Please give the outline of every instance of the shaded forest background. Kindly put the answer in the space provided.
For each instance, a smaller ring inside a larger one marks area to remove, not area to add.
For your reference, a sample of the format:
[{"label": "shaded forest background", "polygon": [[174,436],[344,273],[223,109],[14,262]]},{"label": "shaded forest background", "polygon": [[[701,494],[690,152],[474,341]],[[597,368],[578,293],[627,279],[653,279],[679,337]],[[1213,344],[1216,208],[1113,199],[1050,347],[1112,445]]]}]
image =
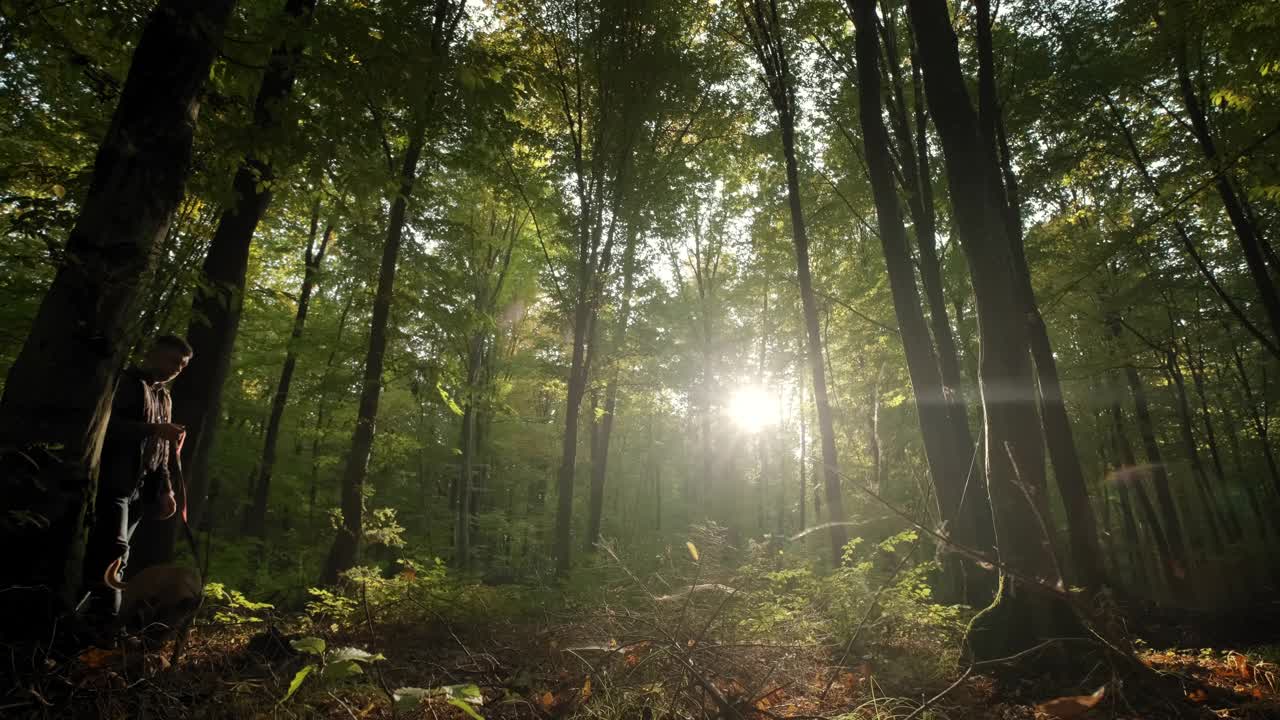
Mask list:
[{"label": "shaded forest background", "polygon": [[[1229,611],[1276,599],[1280,469],[1271,441],[1280,357],[1280,261],[1273,247],[1280,185],[1280,18],[1271,2],[1038,2],[607,0],[180,2],[0,2],[0,366],[9,376],[2,415],[8,444],[33,441],[32,416],[96,403],[108,376],[161,332],[187,336],[197,354],[173,387],[175,419],[190,431],[183,455],[191,518],[210,579],[281,607],[301,605],[357,565],[387,576],[437,567],[493,585],[568,583],[590,588],[614,555],[642,575],[684,558],[686,541],[723,543],[728,563],[773,562],[838,576],[847,539],[910,541],[921,606],[981,608],[1019,582],[1084,597],[1103,589],[1134,605]],[[58,289],[97,240],[66,242],[116,231],[98,214],[107,144],[165,115],[126,113],[129,103],[160,102],[146,80],[186,72],[198,109],[187,163],[180,142],[155,154],[175,167],[133,169],[127,192],[155,222],[133,242],[132,283],[103,325],[109,350],[89,373],[71,313],[49,314]],[[174,554],[173,527],[146,525],[135,541],[138,566]],[[1053,634],[1013,618],[1014,635],[993,657]],[[164,21],[177,33],[145,55],[148,27]],[[27,532],[11,513],[5,533]]]}]

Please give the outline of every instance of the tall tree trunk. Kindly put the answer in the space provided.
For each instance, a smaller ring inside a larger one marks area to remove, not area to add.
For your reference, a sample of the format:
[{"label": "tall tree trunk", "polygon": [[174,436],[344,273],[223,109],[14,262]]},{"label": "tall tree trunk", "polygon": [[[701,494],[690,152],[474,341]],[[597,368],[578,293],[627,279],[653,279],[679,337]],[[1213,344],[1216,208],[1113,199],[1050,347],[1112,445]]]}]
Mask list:
[{"label": "tall tree trunk", "polygon": [[1098,451],[1102,461],[1104,508],[1104,525],[1110,538],[1109,547],[1113,555],[1113,562],[1117,570],[1124,567],[1119,561],[1117,543],[1111,529],[1109,486],[1115,484],[1120,505],[1120,521],[1123,532],[1123,544],[1128,560],[1127,572],[1118,572],[1114,575],[1117,579],[1132,576],[1133,580],[1131,587],[1144,587],[1147,582],[1147,569],[1142,560],[1139,531],[1133,509],[1128,485],[1119,473],[1125,468],[1121,445],[1127,446],[1127,439],[1118,433],[1123,429],[1115,423],[1119,410],[1118,396],[1111,393],[1112,382],[1108,382],[1094,390],[1099,397],[1110,397],[1109,406],[1116,411],[1114,415],[1105,410],[1099,413],[1099,425],[1108,441],[1099,445]]},{"label": "tall tree trunk", "polygon": [[[1193,386],[1196,391],[1201,418],[1214,469],[1215,477],[1219,486],[1225,490],[1229,486],[1226,471],[1221,455],[1216,427],[1213,421],[1211,407],[1206,386],[1206,367],[1202,347],[1200,353],[1192,355],[1188,343],[1188,353],[1193,381]],[[1226,431],[1233,454],[1233,464],[1234,476],[1243,487],[1260,536],[1265,537],[1269,526],[1254,484],[1249,481],[1242,467],[1239,453],[1237,432],[1229,411],[1224,408],[1222,413]]]},{"label": "tall tree trunk", "polygon": [[570,569],[571,555],[573,498],[575,485],[579,417],[582,403],[587,387],[588,373],[586,358],[586,346],[591,310],[589,303],[587,284],[580,281],[580,288],[574,313],[572,356],[567,391],[565,424],[560,465],[557,480],[558,493],[554,545],[557,575],[564,577]]},{"label": "tall tree trunk", "polygon": [[461,444],[462,456],[456,483],[457,499],[454,530],[455,534],[455,565],[464,571],[470,567],[471,543],[470,526],[472,521],[474,488],[473,483],[476,446],[476,417],[477,411],[474,389],[479,377],[480,353],[478,338],[472,338],[469,342],[467,377],[468,399],[464,409],[461,426]]},{"label": "tall tree trunk", "polygon": [[[932,171],[928,139],[926,105],[921,71],[918,63],[912,62],[912,87],[914,99],[914,134],[906,116],[904,90],[898,77],[900,71],[896,43],[886,42],[886,57],[891,75],[896,85],[897,104],[894,112],[900,116],[896,125],[901,128],[899,145],[903,156],[902,173],[907,185],[908,206],[915,232],[921,283],[928,306],[930,327],[936,347],[944,394],[948,402],[957,447],[964,451],[960,454],[970,453],[974,445],[968,422],[968,411],[963,392],[964,383],[955,338],[949,321],[940,261],[937,250],[936,213],[932,182]],[[981,511],[989,516],[989,509]]]},{"label": "tall tree trunk", "polygon": [[1196,396],[1201,423],[1204,431],[1216,482],[1219,487],[1225,490],[1227,486],[1226,474],[1217,440],[1217,435],[1211,413],[1205,385],[1205,371],[1203,355],[1193,354],[1189,341],[1186,345],[1186,354]]},{"label": "tall tree trunk", "polygon": [[449,60],[449,48],[466,6],[456,0],[434,0],[431,10],[429,47],[432,60],[418,106],[410,109],[408,140],[397,179],[397,192],[390,205],[387,229],[372,312],[360,402],[358,408],[356,425],[342,480],[342,526],[337,532],[321,574],[321,585],[337,584],[340,575],[355,565],[362,535],[363,491],[374,439],[397,263],[407,217],[408,204],[415,188],[419,160],[424,148],[429,118],[436,102],[436,86]]},{"label": "tall tree trunk", "polygon": [[1066,512],[1072,562],[1076,583],[1097,589],[1103,584],[1102,567],[1095,519],[1063,394],[1056,362],[1045,324],[1038,307],[1026,258],[1018,187],[996,89],[992,35],[992,18],[989,0],[975,0],[979,65],[979,122],[988,155],[1000,163],[989,171],[1003,180],[1003,209],[1019,293],[1025,309],[1027,337],[1034,365],[1044,440],[1054,472],[1054,478]]},{"label": "tall tree trunk", "polygon": [[797,373],[797,392],[798,396],[797,411],[799,418],[799,460],[798,471],[799,486],[798,490],[799,512],[799,532],[803,533],[807,529],[806,516],[808,497],[808,479],[807,474],[808,458],[807,416],[805,404],[803,368],[802,363],[798,362]]},{"label": "tall tree trunk", "polygon": [[1240,386],[1245,401],[1243,405],[1262,447],[1263,453],[1275,492],[1280,496],[1280,467],[1270,445],[1268,423],[1259,410],[1262,402],[1255,393],[1239,348],[1232,343],[1232,356]]},{"label": "tall tree trunk", "polygon": [[[257,145],[245,154],[232,182],[233,198],[220,217],[196,286],[187,338],[195,352],[187,368],[174,383],[174,421],[184,425],[189,433],[183,448],[183,463],[188,484],[190,522],[196,525],[202,515],[209,488],[207,472],[220,410],[222,390],[229,368],[241,316],[250,246],[255,232],[272,199],[277,168],[271,158],[275,148],[261,145],[280,142],[276,136],[284,130],[284,107],[293,89],[296,68],[303,51],[302,35],[293,28],[305,29],[311,22],[316,0],[288,0],[284,9],[285,38],[273,49],[255,101],[252,133]],[[163,541],[172,541],[172,531],[161,538],[157,561],[170,554]]]},{"label": "tall tree trunk", "polygon": [[420,118],[411,129],[399,174],[398,191],[391,205],[372,313],[357,420],[342,481],[342,526],[336,534],[320,578],[321,585],[335,585],[341,574],[355,565],[360,540],[362,536],[363,490],[373,446],[381,389],[397,263],[407,217],[408,204],[415,187],[419,161],[426,140],[426,122]]},{"label": "tall tree trunk", "polygon": [[872,485],[876,492],[881,492],[885,471],[882,454],[882,444],[880,431],[881,387],[881,381],[884,369],[884,365],[878,365],[871,385],[868,389],[867,403],[868,407],[868,449],[872,462]]},{"label": "tall tree trunk", "polygon": [[1211,485],[1200,454],[1193,426],[1193,420],[1184,376],[1175,351],[1168,351],[1166,355],[1166,373],[1174,389],[1180,436],[1193,474],[1198,493],[1209,523],[1211,539],[1217,552],[1222,553],[1224,549],[1223,540],[1224,532],[1235,537],[1237,530],[1230,514],[1222,505],[1220,498]]},{"label": "tall tree trunk", "polygon": [[[581,115],[576,123],[566,103],[565,109],[574,145],[576,182],[579,203],[577,227],[577,285],[573,307],[572,353],[567,389],[565,425],[557,483],[558,497],[554,536],[554,552],[557,576],[566,577],[571,567],[573,498],[576,482],[578,427],[582,401],[587,391],[590,372],[598,346],[597,323],[606,274],[610,267],[616,219],[623,195],[625,167],[614,179],[612,211],[607,236],[604,229],[604,205],[602,200],[605,171],[605,152],[598,147],[588,171],[584,158]],[[596,451],[596,425],[592,416],[592,452]],[[629,157],[629,148],[619,156]]]},{"label": "tall tree trunk", "polygon": [[[110,124],[95,159],[92,180],[66,245],[64,259],[39,307],[29,333],[8,374],[0,404],[0,440],[9,448],[41,444],[48,449],[37,455],[47,466],[37,469],[11,458],[5,460],[6,481],[0,485],[0,502],[10,520],[0,523],[0,535],[15,552],[0,567],[0,613],[0,634],[12,641],[47,635],[53,617],[70,607],[81,578],[88,519],[96,494],[101,445],[109,417],[117,375],[133,339],[127,335],[136,317],[136,301],[174,212],[183,197],[201,94],[235,3],[231,0],[163,0],[148,17]],[[12,523],[26,511],[34,522]]]},{"label": "tall tree trunk", "polygon": [[317,403],[315,431],[311,448],[311,469],[308,490],[308,528],[314,528],[314,516],[319,477],[319,451],[327,429],[328,411],[329,407],[324,389],[331,375],[337,354],[356,293],[354,289],[348,295],[340,312],[334,346],[330,349],[320,383],[321,388]]},{"label": "tall tree trunk", "polygon": [[1159,518],[1142,483],[1142,478],[1136,464],[1136,458],[1125,429],[1120,390],[1114,381],[1108,376],[1107,385],[1110,399],[1108,410],[1112,424],[1112,430],[1118,462],[1116,481],[1121,492],[1122,502],[1128,504],[1130,492],[1137,498],[1138,508],[1156,546],[1159,557],[1166,576],[1175,581],[1185,575],[1182,564],[1174,556]]},{"label": "tall tree trunk", "polygon": [[298,346],[302,337],[312,295],[333,230],[332,223],[326,226],[317,248],[316,241],[321,206],[318,198],[314,205],[311,218],[308,244],[304,256],[304,274],[291,336],[286,351],[286,356],[274,394],[271,412],[266,429],[260,468],[247,529],[249,535],[260,538],[265,537],[266,518],[272,475],[276,458],[280,427],[289,396],[293,376],[297,362]]},{"label": "tall tree trunk", "polygon": [[[1044,448],[1031,364],[1026,319],[1025,270],[1015,263],[995,157],[985,145],[960,67],[958,44],[945,0],[908,0],[926,88],[926,97],[943,149],[955,223],[968,261],[976,301],[981,347],[979,382],[985,417],[984,427],[987,482],[1000,560],[1022,576],[1046,578],[1061,575],[1047,537]],[[1052,607],[1029,591],[1015,592],[1015,578],[1005,575],[995,602],[970,625],[970,640],[975,657],[1001,657],[1057,632],[1065,619],[1059,608]]]},{"label": "tall tree trunk", "polygon": [[828,396],[817,304],[810,270],[809,247],[801,199],[795,147],[793,119],[788,117],[783,120],[782,138],[786,163],[788,193],[800,291],[807,336],[807,345],[820,440],[824,492],[827,509],[827,521],[832,524],[830,528],[830,540],[833,562],[838,565],[841,561],[844,546],[848,541],[847,531],[842,524],[845,520],[833,418]]},{"label": "tall tree trunk", "polygon": [[[983,513],[974,510],[982,504],[976,494],[966,494],[968,448],[959,447],[953,428],[937,360],[924,317],[891,168],[890,141],[882,119],[875,0],[852,0],[856,36],[856,48],[860,120],[867,164],[876,207],[879,234],[889,276],[892,296],[915,401],[927,460],[943,518],[957,541],[966,546],[986,549],[992,545],[992,532],[982,533]],[[968,602],[979,605],[990,598],[991,585],[976,582],[965,588],[964,567],[954,554],[947,568],[953,579],[952,593]],[[984,520],[990,528],[989,506]]]},{"label": "tall tree trunk", "polygon": [[[1134,401],[1136,421],[1150,468],[1150,475],[1160,509],[1161,524],[1170,550],[1171,559],[1176,563],[1176,571],[1185,572],[1187,556],[1182,526],[1171,490],[1161,451],[1157,440],[1144,385],[1135,366],[1127,362],[1124,367],[1124,374]],[[1118,333],[1118,327],[1113,325],[1112,334]]]},{"label": "tall tree trunk", "polygon": [[619,370],[617,366],[617,356],[623,352],[631,311],[631,300],[634,289],[635,258],[638,230],[633,221],[627,223],[623,263],[623,287],[619,315],[612,343],[613,360],[605,393],[604,413],[599,422],[597,445],[592,463],[587,534],[585,548],[588,553],[593,552],[600,536],[610,443],[617,405],[619,385]]},{"label": "tall tree trunk", "polygon": [[[769,465],[768,439],[762,432],[758,432],[755,438],[758,462],[757,505],[757,532],[762,535],[767,535],[768,521],[766,507],[768,489]],[[756,374],[756,383],[759,388],[764,388],[768,357],[768,346],[770,337],[769,308],[770,287],[766,280],[764,289],[760,324],[761,328],[758,360]]]}]

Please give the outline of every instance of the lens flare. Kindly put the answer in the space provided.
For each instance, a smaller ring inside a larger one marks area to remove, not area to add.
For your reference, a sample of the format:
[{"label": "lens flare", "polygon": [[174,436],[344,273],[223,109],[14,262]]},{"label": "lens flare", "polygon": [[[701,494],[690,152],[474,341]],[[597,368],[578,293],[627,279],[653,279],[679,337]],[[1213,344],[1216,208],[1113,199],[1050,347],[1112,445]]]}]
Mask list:
[{"label": "lens flare", "polygon": [[777,423],[778,405],[776,399],[768,394],[762,387],[749,385],[738,389],[731,394],[726,410],[732,421],[744,432],[754,434]]}]

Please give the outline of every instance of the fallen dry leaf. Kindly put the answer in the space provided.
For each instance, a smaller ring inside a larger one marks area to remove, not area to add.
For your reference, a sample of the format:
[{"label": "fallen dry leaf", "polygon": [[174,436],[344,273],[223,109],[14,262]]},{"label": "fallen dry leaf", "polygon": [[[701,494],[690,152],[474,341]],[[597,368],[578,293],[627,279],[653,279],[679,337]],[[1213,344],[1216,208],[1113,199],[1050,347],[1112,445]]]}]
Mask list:
[{"label": "fallen dry leaf", "polygon": [[1094,707],[1104,698],[1106,687],[1105,684],[1090,695],[1072,696],[1058,698],[1039,704],[1035,706],[1037,711],[1057,720],[1068,720],[1082,716]]},{"label": "fallen dry leaf", "polygon": [[1229,660],[1233,670],[1242,677],[1250,677],[1248,662],[1246,657],[1241,654],[1232,654]]},{"label": "fallen dry leaf", "polygon": [[119,651],[113,650],[107,650],[96,648],[90,648],[81,654],[77,659],[87,667],[92,668],[101,668],[106,666],[119,656]]},{"label": "fallen dry leaf", "polygon": [[755,704],[756,709],[762,711],[766,710],[785,697],[784,689],[780,687],[760,697]]}]

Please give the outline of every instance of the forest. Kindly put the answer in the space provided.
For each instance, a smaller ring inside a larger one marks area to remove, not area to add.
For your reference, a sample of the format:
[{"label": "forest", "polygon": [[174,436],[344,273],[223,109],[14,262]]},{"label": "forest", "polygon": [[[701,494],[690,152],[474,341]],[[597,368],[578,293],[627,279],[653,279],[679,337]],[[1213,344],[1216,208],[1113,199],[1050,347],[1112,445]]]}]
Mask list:
[{"label": "forest", "polygon": [[0,716],[20,718],[412,718],[656,720],[905,720],[1280,717],[1280,460],[1270,438],[1280,390],[1280,6],[1257,0],[0,0],[0,680]]}]

